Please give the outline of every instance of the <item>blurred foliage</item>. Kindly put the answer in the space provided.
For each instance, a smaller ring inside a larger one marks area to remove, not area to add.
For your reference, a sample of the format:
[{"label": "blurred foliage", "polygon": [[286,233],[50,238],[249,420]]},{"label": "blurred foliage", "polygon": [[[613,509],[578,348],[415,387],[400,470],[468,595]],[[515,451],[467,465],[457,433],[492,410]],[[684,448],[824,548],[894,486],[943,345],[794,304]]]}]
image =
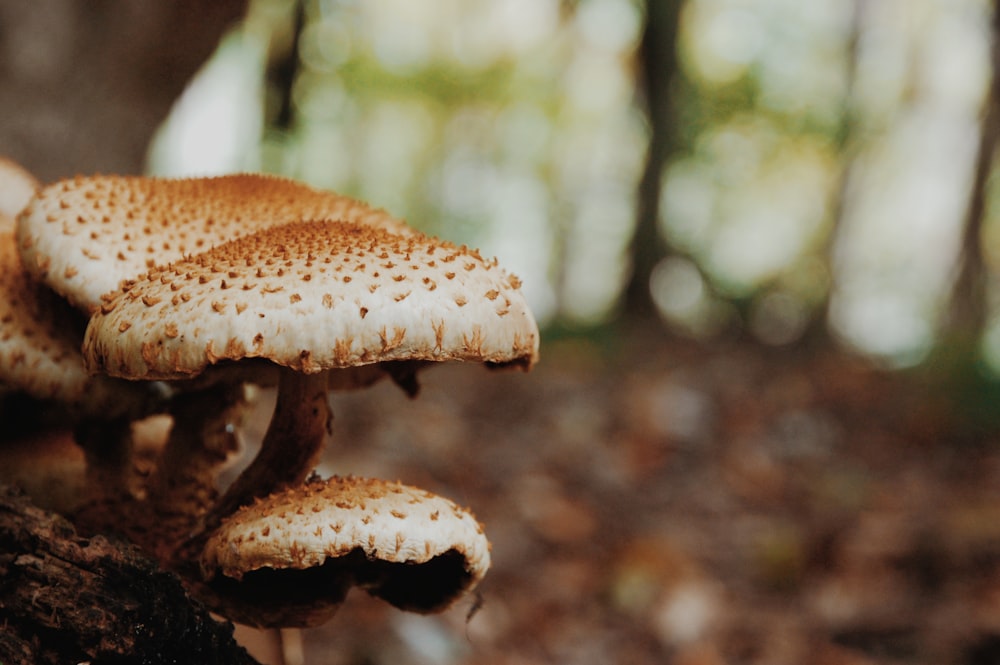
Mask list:
[{"label": "blurred foliage", "polygon": [[[708,338],[738,328],[773,346],[794,343],[809,331],[827,330],[841,343],[894,365],[914,365],[925,357],[938,335],[958,263],[990,70],[990,8],[986,0],[815,0],[684,0],[680,14],[677,71],[659,72],[658,85],[669,87],[673,108],[670,151],[657,208],[667,249],[649,284],[662,320],[676,332]],[[271,63],[291,53],[296,65],[290,84],[265,86],[264,130],[245,142],[245,158],[224,168],[258,167],[366,199],[431,232],[481,247],[519,275],[542,322],[562,332],[599,324],[621,314],[619,299],[629,274],[629,244],[635,225],[652,119],[645,112],[639,49],[646,7],[637,0],[547,0],[500,3],[437,0],[414,6],[401,0],[301,0],[302,22],[296,30],[296,0],[254,0],[244,28],[244,48],[262,78]],[[986,358],[1000,357],[995,308],[989,299]],[[989,197],[982,223],[987,241],[997,235],[995,198]],[[290,102],[290,125],[274,124],[275,110]],[[987,243],[984,263],[995,277],[996,251]],[[205,170],[193,162],[180,170]]]}]

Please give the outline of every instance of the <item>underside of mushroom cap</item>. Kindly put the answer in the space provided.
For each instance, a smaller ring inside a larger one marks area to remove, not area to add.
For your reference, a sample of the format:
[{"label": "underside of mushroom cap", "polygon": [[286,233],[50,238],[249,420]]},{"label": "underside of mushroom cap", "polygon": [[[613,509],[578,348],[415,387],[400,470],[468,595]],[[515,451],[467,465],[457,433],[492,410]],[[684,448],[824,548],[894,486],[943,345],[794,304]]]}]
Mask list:
[{"label": "underside of mushroom cap", "polygon": [[288,224],[262,230],[195,256],[151,271],[128,283],[91,318],[83,348],[90,369],[128,378],[173,379],[190,377],[217,363],[259,357],[306,373],[392,361],[433,361],[460,360],[530,367],[538,357],[538,327],[519,288],[519,280],[476,252],[414,232],[404,236],[356,223],[326,221]]},{"label": "underside of mushroom cap", "polygon": [[[205,544],[200,567],[213,590],[246,622],[273,625],[311,625],[326,619],[351,586],[358,586],[400,608],[420,612],[439,611],[479,583],[490,565],[489,544],[476,518],[451,501],[418,488],[381,480],[338,476],[326,481],[315,480],[256,501],[225,520]],[[253,609],[266,602],[267,608]]]},{"label": "underside of mushroom cap", "polygon": [[120,283],[146,270],[203,251],[228,240],[289,220],[340,219],[406,234],[410,228],[386,212],[332,192],[316,190],[300,182],[263,174],[239,174],[215,177],[178,179],[132,176],[101,175],[62,180],[43,188],[21,215],[18,222],[18,245],[28,271],[79,307],[89,312],[101,305],[101,295],[117,289]]}]

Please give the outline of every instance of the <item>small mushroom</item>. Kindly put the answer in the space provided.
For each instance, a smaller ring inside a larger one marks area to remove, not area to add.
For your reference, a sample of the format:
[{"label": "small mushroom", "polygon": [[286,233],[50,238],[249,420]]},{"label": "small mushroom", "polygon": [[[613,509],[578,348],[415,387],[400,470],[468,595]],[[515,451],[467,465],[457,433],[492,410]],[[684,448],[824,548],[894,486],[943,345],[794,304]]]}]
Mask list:
[{"label": "small mushroom", "polygon": [[313,626],[328,620],[353,585],[401,609],[423,613],[441,610],[478,584],[490,566],[489,542],[476,518],[449,500],[420,489],[395,482],[351,477],[334,477],[326,481],[315,479],[255,501],[227,518],[206,542],[200,564],[214,604],[231,619],[252,625],[276,627]]},{"label": "small mushroom", "polygon": [[520,291],[520,281],[474,251],[411,231],[404,235],[354,222],[292,222],[225,243],[200,254],[151,271],[127,283],[91,318],[83,349],[89,369],[131,379],[184,379],[230,363],[266,360],[280,367],[276,408],[258,456],[240,475],[210,514],[207,525],[261,495],[302,481],[314,465],[326,437],[331,416],[326,397],[331,375],[373,365],[457,360],[530,368],[537,358],[538,328]]},{"label": "small mushroom", "polygon": [[336,193],[314,189],[296,181],[262,174],[240,174],[214,177],[177,179],[134,176],[102,175],[61,180],[42,189],[18,219],[18,244],[26,267],[35,278],[44,282],[76,306],[89,312],[101,307],[103,295],[117,290],[123,280],[131,279],[148,269],[208,250],[215,245],[289,220],[338,219],[406,233],[410,229],[387,213]]}]

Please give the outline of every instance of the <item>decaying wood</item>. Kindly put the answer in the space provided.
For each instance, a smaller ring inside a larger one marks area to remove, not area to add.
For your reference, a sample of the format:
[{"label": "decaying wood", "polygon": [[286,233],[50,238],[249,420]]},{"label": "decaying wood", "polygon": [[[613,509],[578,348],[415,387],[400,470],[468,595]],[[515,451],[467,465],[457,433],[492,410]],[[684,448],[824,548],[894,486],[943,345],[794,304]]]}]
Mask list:
[{"label": "decaying wood", "polygon": [[201,604],[189,598],[177,577],[161,570],[134,547],[97,536],[85,540],[65,519],[35,507],[22,492],[0,484],[0,663],[77,663],[81,662],[194,663],[218,662],[251,664],[256,662],[234,641],[232,624],[216,622]]}]

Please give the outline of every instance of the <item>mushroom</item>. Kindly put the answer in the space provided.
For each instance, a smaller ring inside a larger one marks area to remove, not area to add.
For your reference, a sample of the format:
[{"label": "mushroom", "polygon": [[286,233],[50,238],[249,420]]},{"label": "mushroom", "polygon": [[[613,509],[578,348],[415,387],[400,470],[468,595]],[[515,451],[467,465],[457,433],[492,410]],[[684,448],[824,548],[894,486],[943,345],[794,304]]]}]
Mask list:
[{"label": "mushroom", "polygon": [[[32,280],[22,266],[16,248],[13,221],[9,219],[6,231],[0,230],[0,388],[5,389],[4,411],[12,416],[5,435],[18,434],[20,446],[4,445],[0,476],[26,487],[24,479],[37,474],[36,486],[45,489],[45,495],[33,494],[42,503],[74,515],[76,526],[87,533],[115,529],[162,558],[190,531],[193,519],[188,516],[205,511],[214,500],[214,472],[239,448],[231,424],[238,421],[242,398],[241,386],[220,383],[183,394],[167,390],[161,382],[136,382],[87,372],[81,350],[87,318],[49,288]],[[50,470],[86,489],[81,493],[51,492],[52,483],[44,482]],[[150,416],[170,413],[172,427],[142,430],[137,442],[136,424]],[[67,438],[84,451],[81,468],[71,465],[75,458],[67,448],[54,445]],[[42,431],[31,431],[25,420],[34,420]],[[82,479],[66,475],[82,470]],[[159,455],[159,466],[151,461]]]},{"label": "mushroom", "polygon": [[117,289],[121,282],[152,268],[208,249],[218,244],[290,220],[337,219],[384,228],[404,235],[410,228],[385,212],[370,207],[354,199],[326,191],[316,190],[294,180],[259,174],[239,174],[225,176],[184,179],[104,175],[61,180],[42,189],[18,219],[18,241],[23,261],[29,272],[85,311],[92,312],[102,304],[102,296]]},{"label": "mushroom", "polygon": [[[0,156],[0,388],[3,412],[7,415],[1,477],[27,488],[39,504],[66,512],[74,511],[83,501],[132,489],[120,452],[129,447],[132,434],[130,421],[152,412],[159,396],[153,390],[136,388],[134,384],[105,377],[91,377],[84,368],[80,347],[86,320],[52,291],[32,280],[21,264],[15,239],[15,218],[41,187],[33,175],[17,163]],[[87,479],[83,477],[84,464],[73,449],[76,442],[87,448]],[[76,437],[71,436],[67,424],[76,428]]]},{"label": "mushroom", "polygon": [[258,455],[230,487],[206,519],[205,528],[253,498],[302,481],[314,465],[327,435],[330,418],[326,387],[337,374],[375,365],[458,360],[530,368],[538,356],[538,328],[519,289],[520,281],[475,251],[410,231],[406,235],[349,221],[296,222],[263,230],[149,272],[126,283],[90,320],[83,345],[88,368],[128,379],[183,379],[236,362],[267,361],[278,366],[279,376],[275,410]]},{"label": "mushroom", "polygon": [[244,624],[272,627],[312,627],[329,619],[352,586],[357,586],[399,608],[424,613],[442,610],[480,582],[490,565],[489,544],[482,527],[471,514],[449,500],[417,488],[394,482],[353,477],[334,477],[325,481],[316,479],[257,500],[226,518],[206,542],[201,558],[202,573],[208,587],[208,598],[225,616]]},{"label": "mushroom", "polygon": [[138,389],[134,383],[103,376],[93,376],[86,370],[80,348],[87,320],[50,290],[30,279],[19,262],[11,223],[6,230],[0,229],[0,384],[23,392],[36,399],[57,402],[77,417],[98,416],[105,419],[148,412],[152,393]]},{"label": "mushroom", "polygon": [[[116,494],[133,490],[128,472],[132,467],[121,455],[130,445],[132,422],[156,412],[161,405],[161,393],[151,384],[144,386],[106,376],[92,376],[86,370],[80,348],[86,323],[85,318],[49,289],[33,281],[23,269],[16,249],[13,220],[0,214],[0,386],[6,391],[4,409],[9,412],[18,409],[16,425],[25,429],[25,413],[33,414],[39,428],[51,430],[54,422],[59,428],[74,427],[76,441],[85,449],[89,484],[95,498],[105,493]],[[38,440],[48,442],[38,450],[54,450],[51,433]],[[75,505],[75,501],[61,501],[60,507]],[[13,463],[4,470],[14,473]],[[21,435],[36,434],[22,429]],[[5,433],[10,434],[14,427],[8,426]]]},{"label": "mushroom", "polygon": [[244,384],[237,382],[219,382],[212,385],[191,390],[174,391],[169,402],[171,425],[168,437],[146,478],[142,495],[125,508],[135,518],[128,521],[126,535],[166,566],[171,566],[177,551],[204,515],[218,499],[217,481],[222,470],[238,458],[243,446],[240,429],[247,403]]}]

